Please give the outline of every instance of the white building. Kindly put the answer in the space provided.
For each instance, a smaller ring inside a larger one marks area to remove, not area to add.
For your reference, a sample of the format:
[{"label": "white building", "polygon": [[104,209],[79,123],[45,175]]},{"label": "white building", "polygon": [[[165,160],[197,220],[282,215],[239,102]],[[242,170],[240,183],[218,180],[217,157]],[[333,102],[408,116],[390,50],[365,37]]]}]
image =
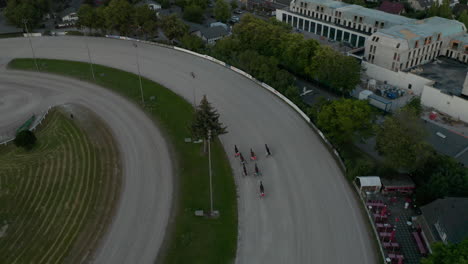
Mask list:
[{"label": "white building", "polygon": [[464,24],[458,21],[437,17],[433,17],[422,20],[416,20],[411,22],[382,29],[372,35],[365,44],[365,59],[370,62],[379,66],[396,71],[401,70],[406,70],[429,62],[441,55],[453,58],[462,62],[468,62],[468,37]]},{"label": "white building", "polygon": [[[385,82],[396,87],[406,89],[408,93],[420,96],[422,104],[459,119],[468,122],[468,76],[466,63],[468,63],[468,36],[465,25],[457,21],[436,17],[420,20],[412,19],[337,1],[325,0],[292,0],[289,7],[277,10],[275,18],[289,24],[294,28],[309,32],[337,41],[346,42],[355,47],[365,47],[364,54],[362,58],[362,65],[366,70],[365,74],[370,78]],[[451,59],[441,59],[446,57]]]},{"label": "white building", "polygon": [[363,47],[367,38],[372,34],[383,28],[388,28],[392,26],[407,23],[413,21],[412,19],[397,15],[391,14],[381,11],[367,8],[357,5],[352,5],[337,1],[323,0],[293,0],[288,8],[276,10],[276,18],[291,25],[295,28],[322,36],[332,40],[350,43],[354,47]]},{"label": "white building", "polygon": [[62,16],[62,20],[63,22],[72,23],[78,21],[78,17],[76,13],[74,12],[68,14],[63,17]]}]

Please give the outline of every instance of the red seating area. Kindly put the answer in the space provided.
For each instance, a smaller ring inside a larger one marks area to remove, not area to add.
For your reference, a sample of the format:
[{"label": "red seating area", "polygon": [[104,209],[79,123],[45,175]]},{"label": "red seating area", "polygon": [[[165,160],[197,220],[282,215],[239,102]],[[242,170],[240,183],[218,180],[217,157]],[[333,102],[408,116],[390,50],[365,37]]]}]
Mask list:
[{"label": "red seating area", "polygon": [[423,242],[422,241],[420,234],[417,232],[412,232],[412,234],[417,244],[419,252],[423,255],[427,255],[427,251],[425,247]]}]

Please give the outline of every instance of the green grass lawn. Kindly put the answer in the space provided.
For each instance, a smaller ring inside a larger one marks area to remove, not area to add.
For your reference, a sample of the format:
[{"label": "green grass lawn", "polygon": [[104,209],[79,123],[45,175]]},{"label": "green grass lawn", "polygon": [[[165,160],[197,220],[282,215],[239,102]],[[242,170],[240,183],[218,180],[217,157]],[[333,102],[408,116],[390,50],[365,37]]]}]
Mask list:
[{"label": "green grass lawn", "polygon": [[8,38],[19,37],[23,37],[23,33],[2,33],[1,35],[0,33],[0,38]]},{"label": "green grass lawn", "polygon": [[[207,156],[203,154],[200,144],[185,143],[183,138],[190,137],[188,126],[191,122],[193,115],[193,109],[190,103],[163,86],[142,77],[143,89],[146,105],[146,111],[152,115],[169,140],[175,152],[178,181],[176,212],[167,249],[163,253],[164,263],[191,263],[216,264],[233,262],[235,258],[237,242],[237,209],[235,185],[230,165],[220,142],[216,140],[212,145],[213,171],[214,208],[220,211],[221,215],[218,219],[207,219],[194,216],[194,211],[198,209],[209,210],[209,192],[208,163]],[[123,95],[139,104],[141,100],[137,75],[119,70],[99,65],[94,65],[96,76],[96,83]],[[69,61],[39,59],[40,71],[59,74],[93,82],[89,64]],[[13,69],[35,70],[32,59],[14,59],[8,66]],[[149,101],[152,96],[157,99],[153,101]]]},{"label": "green grass lawn", "polygon": [[110,215],[106,208],[112,208],[119,191],[118,187],[111,189],[106,187],[121,179],[115,175],[114,168],[119,162],[113,139],[102,140],[102,146],[92,142],[85,132],[59,110],[52,109],[36,133],[38,141],[34,149],[28,152],[11,144],[0,147],[0,226],[8,226],[5,233],[0,239],[0,263],[61,263],[67,261],[77,260],[77,254],[81,255],[94,245],[98,236],[102,235],[103,230],[98,228]]}]

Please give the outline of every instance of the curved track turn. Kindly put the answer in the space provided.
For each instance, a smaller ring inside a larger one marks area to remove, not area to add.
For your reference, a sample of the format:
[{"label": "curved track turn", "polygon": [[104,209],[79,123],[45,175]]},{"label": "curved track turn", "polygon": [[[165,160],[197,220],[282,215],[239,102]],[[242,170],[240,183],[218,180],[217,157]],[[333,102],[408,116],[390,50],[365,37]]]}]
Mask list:
[{"label": "curved track turn", "polygon": [[[229,133],[220,137],[227,152],[232,154],[235,143],[247,158],[249,148],[256,150],[267,195],[263,200],[258,198],[258,178],[251,176],[243,177],[237,160],[231,155],[230,159],[239,189],[239,235],[237,263],[345,263],[368,264],[377,262],[377,258],[365,218],[361,213],[358,202],[333,158],[310,127],[288,106],[279,99],[251,81],[221,66],[197,57],[173,50],[139,43],[140,65],[142,75],[162,84],[192,102],[194,88],[198,102],[204,93],[221,114],[221,121],[227,125]],[[159,132],[145,115],[130,103],[110,92],[92,85],[59,77],[34,73],[4,72],[0,72],[0,96],[9,94],[5,87],[16,87],[20,91],[38,92],[30,103],[42,108],[50,103],[71,102],[81,102],[103,117],[117,136],[124,159],[125,177],[122,195],[116,217],[96,257],[96,263],[150,263],[157,254],[167,222],[171,200],[172,172],[167,148]],[[137,72],[135,50],[131,42],[90,37],[88,41],[94,62],[132,72]],[[36,55],[40,57],[87,61],[84,38],[63,37],[33,38]],[[0,40],[0,65],[5,64],[14,57],[32,57],[26,38]],[[268,143],[273,153],[272,157],[264,158],[263,143]],[[21,118],[27,111],[19,111],[13,118]],[[0,127],[9,119],[0,119]],[[195,72],[195,80],[190,76],[190,72]],[[153,162],[144,162],[148,157]]]}]

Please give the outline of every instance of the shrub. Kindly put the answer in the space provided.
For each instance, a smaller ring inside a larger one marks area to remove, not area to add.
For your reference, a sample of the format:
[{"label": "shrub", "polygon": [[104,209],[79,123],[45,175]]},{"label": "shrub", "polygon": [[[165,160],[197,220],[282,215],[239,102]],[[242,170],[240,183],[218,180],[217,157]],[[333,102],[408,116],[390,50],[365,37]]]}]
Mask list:
[{"label": "shrub", "polygon": [[24,130],[17,133],[15,138],[14,140],[14,144],[18,147],[22,147],[26,149],[27,150],[31,150],[34,146],[37,140],[33,132],[29,130]]}]

